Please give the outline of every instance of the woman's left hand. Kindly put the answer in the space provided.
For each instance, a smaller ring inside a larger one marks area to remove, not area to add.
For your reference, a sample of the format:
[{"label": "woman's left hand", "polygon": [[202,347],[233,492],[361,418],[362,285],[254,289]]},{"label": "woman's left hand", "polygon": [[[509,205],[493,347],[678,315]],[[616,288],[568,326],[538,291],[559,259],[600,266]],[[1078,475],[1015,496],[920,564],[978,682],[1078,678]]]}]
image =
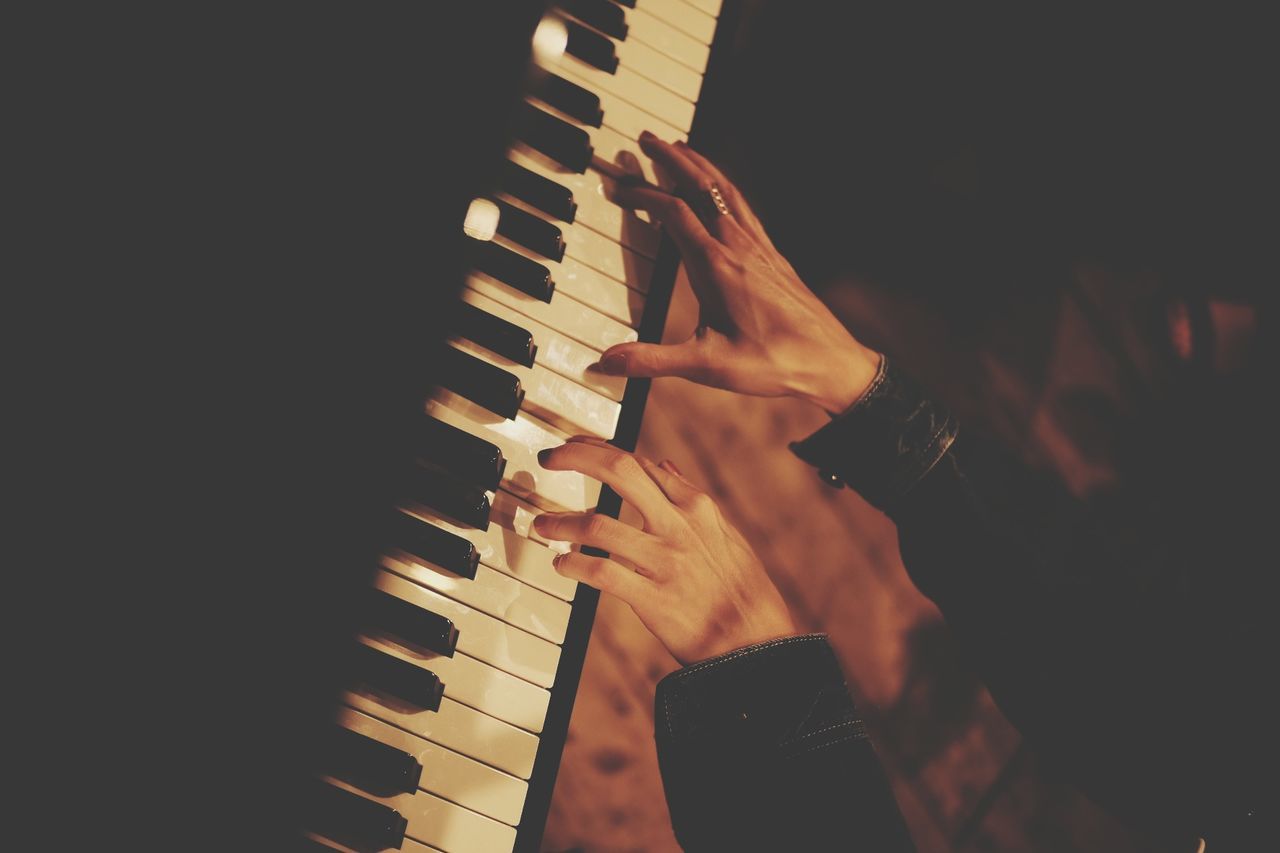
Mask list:
[{"label": "woman's left hand", "polygon": [[573,512],[545,513],[534,521],[536,532],[550,539],[572,542],[609,552],[610,558],[594,557],[575,551],[556,557],[557,571],[623,599],[679,662],[687,664],[771,639],[798,633],[782,597],[747,542],[723,517],[712,499],[684,478],[669,461],[657,464],[593,438],[575,437],[562,446],[540,452],[540,463],[549,470],[575,470],[606,483],[638,511],[645,521],[641,530],[602,514]]}]

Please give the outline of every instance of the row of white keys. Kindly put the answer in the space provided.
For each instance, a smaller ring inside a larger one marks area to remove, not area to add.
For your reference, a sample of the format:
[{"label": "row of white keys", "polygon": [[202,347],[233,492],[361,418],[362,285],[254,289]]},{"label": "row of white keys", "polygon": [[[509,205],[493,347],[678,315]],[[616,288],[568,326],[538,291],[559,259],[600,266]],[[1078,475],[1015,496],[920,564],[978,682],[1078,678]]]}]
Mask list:
[{"label": "row of white keys", "polygon": [[360,639],[365,645],[431,672],[444,684],[444,690],[451,698],[495,718],[535,733],[541,732],[550,696],[547,690],[458,652],[451,657],[428,651],[410,649],[393,640],[381,637],[362,635]]},{"label": "row of white keys", "polygon": [[684,0],[682,1],[692,6],[712,17],[718,17],[722,4],[722,0]]},{"label": "row of white keys", "polygon": [[438,388],[426,404],[426,414],[499,446],[506,461],[501,487],[548,510],[587,511],[598,503],[600,484],[580,473],[569,471],[550,471],[541,467],[536,456],[541,450],[559,446],[567,439],[566,435],[523,411],[510,421],[449,391]]},{"label": "row of white keys", "polygon": [[514,849],[516,830],[512,827],[420,790],[415,793],[403,793],[390,796],[374,796],[340,780],[329,778],[327,782],[358,795],[394,808],[407,822],[406,837],[454,853],[499,853]]},{"label": "row of white keys", "polygon": [[567,543],[550,541],[532,531],[532,521],[541,513],[531,505],[503,490],[492,493],[491,526],[486,530],[459,526],[433,510],[421,505],[411,505],[410,513],[450,533],[468,539],[475,547],[482,563],[566,602],[572,601],[576,590],[576,581],[566,578],[555,571],[552,562],[556,554],[567,552],[571,548]]},{"label": "row of white keys", "polygon": [[643,0],[643,8],[645,12],[671,25],[704,45],[711,45],[714,36],[716,24],[716,18],[682,0]]},{"label": "row of white keys", "polygon": [[[554,293],[550,302],[544,302],[483,273],[473,271],[467,275],[466,287],[491,298],[551,328],[600,352],[620,343],[634,342],[638,338],[636,330],[601,313],[586,303],[573,298],[561,298]],[[552,269],[558,291],[562,283],[575,278],[584,289],[609,287],[609,279],[568,258],[563,263],[545,262]],[[507,247],[530,258],[535,256],[510,243],[503,243]]]},{"label": "row of white keys", "polygon": [[[610,199],[613,188],[612,179],[595,171],[579,173],[569,171],[545,156],[522,145],[512,147],[508,155],[512,161],[570,190],[577,205],[575,221],[599,233],[614,239],[638,253],[649,258],[656,258],[661,242],[661,231],[632,212],[624,209]],[[566,285],[557,279],[557,290],[565,290]]]},{"label": "row of white keys", "polygon": [[[514,197],[505,196],[508,203],[550,223],[560,230],[565,246],[565,256],[570,259],[575,259],[620,283],[634,282],[631,286],[638,290],[646,290],[653,272],[653,261],[618,242],[618,235],[604,235],[582,224],[550,220],[538,209]],[[504,245],[517,245],[508,240],[504,240]],[[558,281],[553,268],[551,276]]]},{"label": "row of white keys", "polygon": [[677,94],[691,102],[696,103],[700,94],[702,79],[701,73],[675,60],[638,39],[629,38],[622,41],[615,41],[615,52],[621,68],[627,68]]},{"label": "row of white keys", "polygon": [[641,8],[627,11],[627,20],[629,29],[628,38],[633,38],[658,50],[700,74],[705,74],[710,54],[710,47]]},{"label": "row of white keys", "polygon": [[528,786],[526,782],[353,709],[341,708],[335,720],[341,726],[415,757],[422,769],[419,785],[421,789],[512,826],[519,822]]},{"label": "row of white keys", "polygon": [[549,688],[553,685],[560,654],[559,647],[391,573],[381,570],[375,580],[375,586],[384,592],[430,612],[451,620],[458,632],[457,650],[544,688]]},{"label": "row of white keys", "polygon": [[594,391],[612,400],[621,401],[625,392],[627,378],[602,373],[594,367],[599,361],[600,354],[580,343],[477,292],[463,289],[462,299],[469,304],[490,314],[519,326],[531,334],[537,349],[535,359],[536,363]]},{"label": "row of white keys", "polygon": [[685,133],[691,129],[694,110],[694,103],[620,64],[615,74],[608,73],[565,53],[557,59],[547,61],[546,68],[557,73],[570,72],[581,83],[594,92],[606,91],[615,94],[635,106],[652,114]]},{"label": "row of white keys", "polygon": [[[575,76],[571,69],[560,69],[556,73],[568,80],[593,91],[599,99],[604,114],[602,127],[610,129],[628,139],[637,140],[643,131],[648,130],[668,141],[687,140],[687,133],[653,115],[612,92],[593,89],[588,81]],[[590,133],[598,128],[580,123],[575,119],[546,105],[550,111]],[[598,146],[598,141],[593,138],[593,146]]]},{"label": "row of white keys", "polygon": [[458,576],[440,567],[423,562],[404,552],[394,551],[383,556],[381,565],[397,574],[524,630],[557,644],[563,643],[571,611],[570,604],[551,594],[525,584],[511,576],[482,562],[477,568],[475,577],[471,579]]},{"label": "row of white keys", "polygon": [[531,775],[538,745],[537,736],[468,707],[445,696],[436,712],[406,703],[396,702],[373,691],[358,689],[345,692],[340,699],[344,704],[435,743],[525,780]]},{"label": "row of white keys", "polygon": [[621,404],[545,368],[536,362],[532,368],[521,365],[465,339],[451,339],[451,344],[456,348],[518,377],[525,394],[521,408],[567,432],[574,433],[585,433],[608,440],[613,437],[620,415]]}]

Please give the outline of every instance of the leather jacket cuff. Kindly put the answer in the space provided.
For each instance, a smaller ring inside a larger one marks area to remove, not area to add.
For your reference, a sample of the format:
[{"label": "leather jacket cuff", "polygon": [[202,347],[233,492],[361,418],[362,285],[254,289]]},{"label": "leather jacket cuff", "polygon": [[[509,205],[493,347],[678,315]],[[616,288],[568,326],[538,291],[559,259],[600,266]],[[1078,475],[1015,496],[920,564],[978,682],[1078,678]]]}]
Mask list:
[{"label": "leather jacket cuff", "polygon": [[836,487],[848,484],[879,509],[887,510],[909,493],[943,456],[956,438],[959,424],[945,408],[928,398],[917,384],[890,364],[888,357],[884,357],[874,380],[863,397],[829,424],[804,440],[790,444],[793,452],[804,461],[818,468],[825,481]]},{"label": "leather jacket cuff", "polygon": [[839,740],[864,739],[867,735],[847,689],[842,672],[825,635],[815,634],[787,637],[740,649],[671,673],[658,684],[655,700],[655,727],[660,753],[696,742],[702,750],[753,743],[766,744],[783,756],[819,748]]}]

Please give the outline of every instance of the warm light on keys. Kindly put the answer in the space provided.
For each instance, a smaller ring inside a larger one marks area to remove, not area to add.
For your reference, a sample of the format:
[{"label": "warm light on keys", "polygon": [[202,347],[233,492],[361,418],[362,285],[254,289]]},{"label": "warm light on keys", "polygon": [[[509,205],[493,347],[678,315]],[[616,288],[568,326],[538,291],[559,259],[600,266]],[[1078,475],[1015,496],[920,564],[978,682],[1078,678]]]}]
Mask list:
[{"label": "warm light on keys", "polygon": [[568,31],[563,21],[555,15],[547,15],[540,21],[533,36],[532,49],[534,60],[539,63],[555,62],[562,57],[567,47]]},{"label": "warm light on keys", "polygon": [[500,213],[499,209],[495,203],[489,200],[481,198],[475,198],[470,204],[464,221],[463,230],[469,236],[476,239],[487,241],[492,240],[496,233],[499,221]]}]

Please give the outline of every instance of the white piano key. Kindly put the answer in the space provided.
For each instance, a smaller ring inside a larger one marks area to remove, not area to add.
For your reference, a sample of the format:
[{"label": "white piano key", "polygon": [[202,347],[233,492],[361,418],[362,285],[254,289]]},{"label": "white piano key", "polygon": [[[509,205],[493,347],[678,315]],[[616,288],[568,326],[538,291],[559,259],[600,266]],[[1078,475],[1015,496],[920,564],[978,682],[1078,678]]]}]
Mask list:
[{"label": "white piano key", "polygon": [[532,334],[537,350],[536,363],[615,401],[621,401],[625,392],[626,377],[606,375],[593,367],[599,362],[600,353],[477,292],[463,289],[462,299],[469,304],[490,314],[519,326]]},{"label": "white piano key", "polygon": [[699,97],[702,84],[702,74],[680,63],[637,39],[628,39],[621,42],[615,42],[616,50],[620,65],[664,87],[691,102],[696,103]]},{"label": "white piano key", "polygon": [[[593,86],[586,80],[576,77],[570,69],[561,68],[556,72],[566,79],[591,90],[598,96],[604,114],[603,125],[626,138],[637,141],[642,131],[649,130],[667,141],[687,140],[687,133],[616,95]],[[590,134],[599,128],[584,124],[546,104],[546,109],[585,130]]]},{"label": "white piano key", "polygon": [[429,415],[497,445],[502,450],[506,463],[501,487],[548,510],[584,511],[594,508],[599,500],[600,483],[573,471],[549,471],[539,465],[536,455],[540,450],[562,445],[567,438],[565,434],[523,412],[514,419],[508,420],[443,389],[434,392],[425,409]]},{"label": "white piano key", "polygon": [[401,728],[415,735],[526,780],[530,777],[538,745],[537,736],[479,712],[446,697],[442,699],[439,710],[434,712],[407,704],[393,703],[369,690],[346,691],[340,700],[346,705]]},{"label": "white piano key", "polygon": [[465,339],[450,339],[454,347],[519,377],[525,395],[521,408],[567,432],[590,434],[607,440],[613,437],[620,415],[620,404],[537,364],[530,368],[493,353],[483,347]]},{"label": "white piano key", "polygon": [[[467,287],[499,302],[600,352],[616,344],[636,341],[638,337],[636,330],[602,314],[584,302],[555,293],[549,303],[528,295],[482,273],[473,271],[466,278]],[[563,280],[568,288],[602,288],[611,280],[570,259],[563,264],[547,264],[553,268],[553,275],[558,291]],[[506,247],[518,252],[520,248],[505,242]],[[567,284],[572,279],[578,279],[572,284]]]},{"label": "white piano key", "polygon": [[549,159],[521,146],[516,146],[508,154],[512,161],[567,188],[573,193],[577,208],[575,222],[620,243],[649,258],[656,258],[661,244],[661,231],[610,200],[613,184],[612,178],[591,170],[581,174],[567,171]]},{"label": "white piano key", "polygon": [[687,3],[713,17],[718,17],[722,4],[722,0],[683,0]]},{"label": "white piano key", "polygon": [[531,530],[532,521],[542,511],[504,491],[494,493],[492,519],[494,523],[485,531],[461,527],[424,506],[413,506],[411,512],[445,530],[468,539],[474,544],[483,564],[500,571],[567,602],[573,600],[577,582],[558,574],[552,565],[553,556],[570,550],[569,544],[561,542],[551,542]]},{"label": "white piano key", "polygon": [[685,133],[691,128],[694,111],[693,103],[621,65],[615,74],[610,74],[587,64],[566,53],[548,68],[559,73],[561,68],[572,73],[578,81],[592,91],[604,91],[613,93],[635,106],[654,115]]},{"label": "white piano key", "polygon": [[422,767],[420,788],[471,810],[514,826],[519,822],[528,786],[526,782],[355,710],[342,707],[336,717],[336,722],[346,728],[413,756]]},{"label": "white piano key", "polygon": [[634,38],[662,52],[666,55],[680,62],[699,74],[705,74],[710,56],[710,47],[663,20],[647,12],[642,5],[628,12],[629,39]]},{"label": "white piano key", "polygon": [[457,650],[544,688],[550,688],[554,681],[560,653],[559,647],[448,598],[383,570],[375,578],[375,586],[380,590],[452,621],[458,632]]},{"label": "white piano key", "polygon": [[495,668],[459,652],[450,657],[431,652],[411,650],[391,640],[363,635],[360,639],[364,644],[431,672],[444,682],[446,692],[452,699],[501,720],[535,733],[541,732],[550,696],[547,690]]},{"label": "white piano key", "polygon": [[[652,277],[653,263],[651,258],[643,256],[612,239],[580,224],[555,221],[554,225],[559,228],[566,246],[566,259],[578,261],[617,281],[645,293]],[[505,196],[506,201],[512,205],[540,218],[547,218],[532,206],[513,197]]]},{"label": "white piano key", "polygon": [[394,808],[407,822],[406,837],[456,853],[501,853],[513,850],[516,836],[514,828],[423,791],[412,794],[404,793],[386,797],[374,796],[337,779],[325,779],[332,784]]},{"label": "white piano key", "polygon": [[462,578],[436,566],[418,561],[400,551],[383,557],[382,565],[397,574],[557,644],[563,643],[571,610],[568,603],[481,563],[474,579]]},{"label": "white piano key", "polygon": [[643,7],[646,12],[666,22],[704,44],[711,45],[714,36],[716,19],[680,0],[643,0]]}]

